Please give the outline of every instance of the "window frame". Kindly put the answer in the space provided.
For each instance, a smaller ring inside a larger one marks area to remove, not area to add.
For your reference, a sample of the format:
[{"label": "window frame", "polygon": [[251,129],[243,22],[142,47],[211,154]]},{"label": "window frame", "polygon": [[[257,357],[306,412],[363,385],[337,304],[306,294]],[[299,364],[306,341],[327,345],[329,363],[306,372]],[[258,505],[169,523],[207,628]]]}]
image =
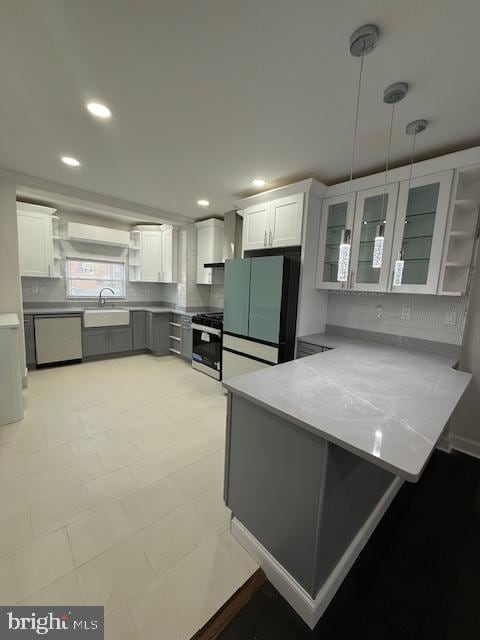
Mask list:
[{"label": "window frame", "polygon": [[[112,265],[121,265],[123,269],[123,291],[121,295],[105,295],[103,299],[118,300],[126,300],[127,296],[127,267],[125,261],[117,260],[110,260],[70,256],[65,258],[65,276],[66,298],[69,299],[92,300],[98,299],[98,295],[91,295],[85,296],[72,294],[70,291],[70,285],[73,280],[81,280],[92,281],[94,278],[70,277],[70,262],[106,263]],[[118,278],[117,280],[105,280],[104,287],[110,287],[112,282],[118,282]],[[114,289],[113,285],[111,288]]]}]

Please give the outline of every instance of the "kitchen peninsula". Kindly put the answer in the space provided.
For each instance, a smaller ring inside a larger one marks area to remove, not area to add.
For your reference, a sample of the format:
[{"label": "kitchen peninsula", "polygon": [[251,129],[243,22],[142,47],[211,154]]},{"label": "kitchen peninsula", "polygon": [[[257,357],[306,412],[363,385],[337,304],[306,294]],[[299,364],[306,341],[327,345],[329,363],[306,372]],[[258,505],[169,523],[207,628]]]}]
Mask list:
[{"label": "kitchen peninsula", "polygon": [[269,579],[309,625],[313,628],[404,481],[417,482],[453,411],[469,383],[471,375],[452,369],[458,357],[323,334],[313,338],[329,351],[233,378],[224,384],[228,391],[228,400],[225,487],[225,501],[233,513],[232,532],[264,569]]}]

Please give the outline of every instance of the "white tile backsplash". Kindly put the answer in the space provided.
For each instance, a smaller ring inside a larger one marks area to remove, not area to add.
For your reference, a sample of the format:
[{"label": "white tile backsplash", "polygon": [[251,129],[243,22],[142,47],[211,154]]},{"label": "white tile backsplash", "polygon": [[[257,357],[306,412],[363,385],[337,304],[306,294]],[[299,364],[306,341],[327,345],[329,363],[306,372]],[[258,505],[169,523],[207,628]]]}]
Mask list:
[{"label": "white tile backsplash", "polygon": [[[388,293],[384,294],[373,294],[329,292],[328,299],[327,324],[423,339],[459,345],[461,344],[465,322],[466,304],[466,297],[456,297],[425,295],[416,295]],[[445,324],[448,312],[454,312],[456,316],[454,324]]]},{"label": "white tile backsplash", "polygon": [[[22,290],[23,300],[25,304],[31,303],[48,302],[58,303],[67,301],[65,281],[63,277],[54,279],[42,278],[22,277]],[[155,283],[137,283],[127,282],[127,302],[157,302],[161,301],[170,302],[176,305],[176,285],[170,285]],[[38,293],[34,292],[38,287]],[[172,288],[175,289],[172,295]]]}]

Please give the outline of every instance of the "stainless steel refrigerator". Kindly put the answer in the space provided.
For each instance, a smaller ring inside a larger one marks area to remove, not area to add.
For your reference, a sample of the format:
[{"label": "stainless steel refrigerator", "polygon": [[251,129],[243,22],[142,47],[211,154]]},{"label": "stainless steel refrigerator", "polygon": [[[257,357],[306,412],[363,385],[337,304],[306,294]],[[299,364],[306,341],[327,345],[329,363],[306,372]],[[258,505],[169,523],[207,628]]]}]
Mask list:
[{"label": "stainless steel refrigerator", "polygon": [[298,297],[299,265],[299,258],[282,255],[272,255],[263,257],[251,257],[225,261],[223,346],[222,357],[223,361],[222,378],[226,379],[293,359],[295,348],[295,335]]}]

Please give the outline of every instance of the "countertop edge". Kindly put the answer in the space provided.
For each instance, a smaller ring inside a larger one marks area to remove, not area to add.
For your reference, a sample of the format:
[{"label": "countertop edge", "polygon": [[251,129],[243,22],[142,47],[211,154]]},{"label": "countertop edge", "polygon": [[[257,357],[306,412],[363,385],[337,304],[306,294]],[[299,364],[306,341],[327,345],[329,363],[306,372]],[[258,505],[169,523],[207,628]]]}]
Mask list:
[{"label": "countertop edge", "polygon": [[20,325],[20,321],[17,313],[11,312],[2,312],[0,315],[0,329],[7,329],[18,328]]},{"label": "countertop edge", "polygon": [[[349,443],[334,436],[320,428],[315,427],[292,416],[244,392],[230,386],[228,383],[224,382],[223,387],[227,389],[230,393],[237,395],[250,402],[276,415],[317,436],[322,437],[326,440],[335,444],[359,457],[380,467],[396,476],[400,477],[410,482],[416,483],[419,479],[426,464],[431,455],[431,452],[424,464],[418,471],[410,472],[400,469],[384,460],[354,446]],[[435,448],[435,444],[433,444],[432,453]]]},{"label": "countertop edge", "polygon": [[[458,399],[453,405],[446,416],[436,438],[427,440],[431,449],[420,467],[414,464],[410,469],[400,467],[357,446],[347,440],[342,439],[329,432],[326,427],[313,425],[290,413],[277,408],[276,406],[237,387],[234,382],[235,378],[231,378],[233,382],[223,381],[223,386],[227,391],[240,397],[320,437],[349,451],[355,455],[400,477],[411,482],[417,482],[420,477],[456,407],[471,382],[472,374],[455,369],[451,363],[447,364],[430,360],[428,364],[448,371],[463,378],[466,386]],[[325,355],[320,353],[301,358],[302,363],[312,358],[321,358]],[[348,344],[333,347],[329,353],[348,349]],[[429,360],[428,353],[420,353],[415,357],[424,356],[425,360]],[[409,352],[398,347],[390,347],[394,349]],[[240,378],[244,378],[250,374],[243,374]],[[287,365],[296,361],[291,361],[283,364]],[[366,340],[363,346],[369,346]]]}]

